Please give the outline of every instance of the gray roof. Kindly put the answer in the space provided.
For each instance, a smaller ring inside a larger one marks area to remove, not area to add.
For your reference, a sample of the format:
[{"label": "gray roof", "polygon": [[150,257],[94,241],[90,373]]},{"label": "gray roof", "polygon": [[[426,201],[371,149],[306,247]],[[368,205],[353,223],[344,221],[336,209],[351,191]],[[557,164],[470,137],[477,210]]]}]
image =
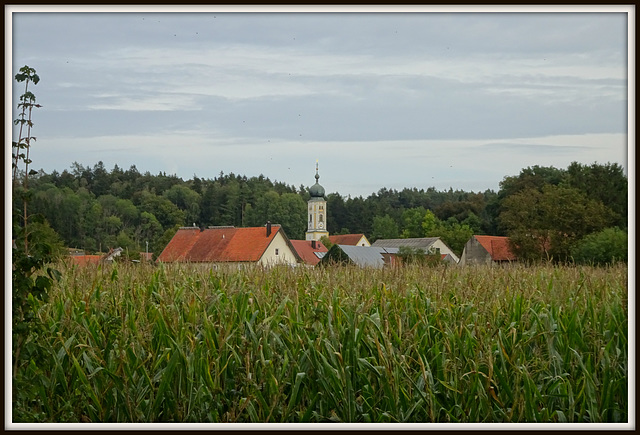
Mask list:
[{"label": "gray roof", "polygon": [[355,264],[361,267],[367,267],[382,268],[384,265],[383,253],[388,253],[392,254],[397,252],[397,248],[370,247],[364,246],[338,245]]},{"label": "gray roof", "polygon": [[426,237],[424,238],[416,238],[394,239],[380,239],[375,241],[372,245],[372,247],[398,248],[402,246],[410,247],[415,248],[422,248],[428,250],[440,237]]}]

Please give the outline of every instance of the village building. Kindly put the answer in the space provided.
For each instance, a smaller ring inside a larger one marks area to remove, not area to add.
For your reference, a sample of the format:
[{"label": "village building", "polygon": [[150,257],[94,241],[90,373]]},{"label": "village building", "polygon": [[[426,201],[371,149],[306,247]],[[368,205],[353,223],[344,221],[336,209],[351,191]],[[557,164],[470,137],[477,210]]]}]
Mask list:
[{"label": "village building", "polygon": [[321,258],[328,250],[322,243],[321,241],[311,240],[290,240],[293,246],[305,265],[309,266],[313,266],[317,265]]},{"label": "village building", "polygon": [[345,234],[343,235],[333,235],[328,237],[331,244],[335,244],[357,246],[372,246],[364,234]]},{"label": "village building", "polygon": [[398,248],[388,248],[368,246],[363,246],[341,245],[336,244],[332,246],[330,250],[326,253],[322,253],[322,264],[331,264],[335,263],[355,265],[364,268],[370,268],[381,269],[387,266],[393,266],[395,263],[395,256],[398,252]]},{"label": "village building", "polygon": [[196,227],[181,227],[158,257],[157,262],[197,263],[211,265],[231,264],[238,265],[246,265],[255,264],[264,266],[283,265],[294,266],[303,261],[280,226],[269,222],[263,227],[237,228],[233,226],[213,226],[203,229]]},{"label": "village building", "polygon": [[485,264],[509,262],[516,261],[517,259],[510,246],[508,237],[479,235],[474,235],[465,245],[460,262],[461,265],[478,264]]},{"label": "village building", "polygon": [[388,239],[378,239],[370,246],[375,247],[394,248],[407,247],[415,249],[417,248],[422,249],[427,253],[440,254],[443,261],[450,262],[458,264],[460,260],[458,256],[452,251],[450,247],[443,242],[439,237],[427,237],[423,238]]},{"label": "village building", "polygon": [[112,263],[122,254],[123,250],[121,247],[110,249],[108,253],[99,255],[85,255],[83,250],[72,248],[68,248],[69,255],[68,257],[71,263],[71,264],[80,266],[106,264],[104,263]]},{"label": "village building", "polygon": [[325,189],[318,182],[319,178],[317,161],[316,163],[315,184],[311,187],[309,192],[311,197],[308,202],[308,229],[306,233],[306,240],[319,240],[323,237],[328,237],[329,233],[327,229],[326,216],[326,201],[324,197],[325,193]]}]

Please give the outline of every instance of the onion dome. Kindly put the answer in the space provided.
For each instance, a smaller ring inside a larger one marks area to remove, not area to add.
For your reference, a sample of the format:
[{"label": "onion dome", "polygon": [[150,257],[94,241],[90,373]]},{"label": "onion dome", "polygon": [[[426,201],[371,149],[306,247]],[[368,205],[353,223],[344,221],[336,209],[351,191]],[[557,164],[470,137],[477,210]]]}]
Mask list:
[{"label": "onion dome", "polygon": [[319,177],[317,163],[316,165],[316,172],[315,176],[316,182],[310,189],[310,193],[311,197],[316,198],[323,198],[325,194],[325,189],[318,183]]}]

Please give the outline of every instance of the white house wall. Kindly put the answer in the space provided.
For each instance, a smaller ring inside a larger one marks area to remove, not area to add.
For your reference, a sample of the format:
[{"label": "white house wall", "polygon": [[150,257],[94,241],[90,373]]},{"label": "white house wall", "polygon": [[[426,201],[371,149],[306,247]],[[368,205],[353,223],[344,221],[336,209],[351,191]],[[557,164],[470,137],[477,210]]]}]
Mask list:
[{"label": "white house wall", "polygon": [[[281,232],[278,232],[265,251],[258,263],[267,266],[275,264],[288,264],[293,265],[297,264],[295,255],[291,250]],[[276,256],[276,249],[278,253]]]},{"label": "white house wall", "polygon": [[460,259],[441,239],[437,239],[432,245],[431,248],[434,249],[439,249],[441,254],[449,254],[455,261],[457,264],[460,260]]}]

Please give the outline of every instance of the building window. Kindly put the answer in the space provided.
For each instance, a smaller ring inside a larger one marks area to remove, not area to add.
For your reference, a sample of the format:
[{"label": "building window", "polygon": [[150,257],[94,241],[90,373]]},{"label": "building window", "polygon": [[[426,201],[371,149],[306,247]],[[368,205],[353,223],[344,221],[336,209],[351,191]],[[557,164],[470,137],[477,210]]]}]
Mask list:
[{"label": "building window", "polygon": [[309,217],[309,223],[313,222],[312,221],[312,214],[310,214]]},{"label": "building window", "polygon": [[275,250],[275,254],[276,256],[279,255],[279,250],[277,247]]},{"label": "building window", "polygon": [[323,222],[323,215],[321,214],[319,214],[319,222]]}]

